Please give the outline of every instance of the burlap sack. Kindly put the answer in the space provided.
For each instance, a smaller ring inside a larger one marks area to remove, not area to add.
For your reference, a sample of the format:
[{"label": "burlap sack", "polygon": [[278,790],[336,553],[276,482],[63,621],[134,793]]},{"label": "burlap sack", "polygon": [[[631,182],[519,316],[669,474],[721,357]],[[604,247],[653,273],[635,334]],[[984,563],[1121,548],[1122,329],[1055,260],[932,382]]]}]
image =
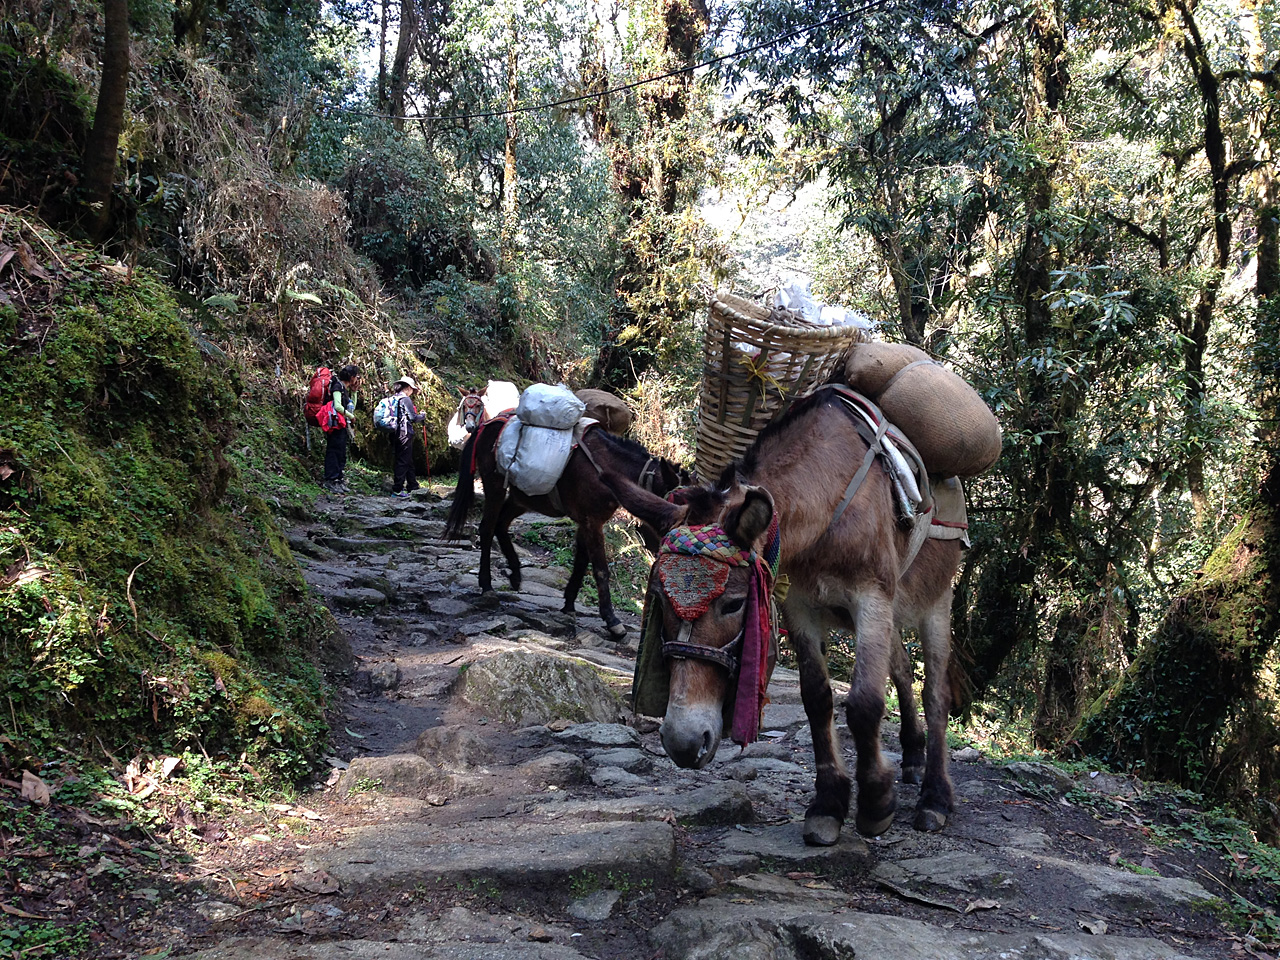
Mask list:
[{"label": "burlap sack", "polygon": [[910,363],[920,360],[930,360],[929,356],[923,351],[911,345],[874,342],[856,343],[851,349],[845,364],[846,383],[856,391],[873,400],[877,399],[892,377]]},{"label": "burlap sack", "polygon": [[890,421],[906,433],[916,447],[931,475],[968,477],[983,473],[997,461],[1001,448],[1001,433],[998,421],[974,389],[956,374],[937,363],[926,363],[903,370],[876,400]]},{"label": "burlap sack", "polygon": [[608,432],[618,435],[625,434],[631,427],[633,420],[633,413],[624,401],[610,393],[599,389],[586,388],[575,392],[576,396],[586,404],[585,416],[599,421]]}]

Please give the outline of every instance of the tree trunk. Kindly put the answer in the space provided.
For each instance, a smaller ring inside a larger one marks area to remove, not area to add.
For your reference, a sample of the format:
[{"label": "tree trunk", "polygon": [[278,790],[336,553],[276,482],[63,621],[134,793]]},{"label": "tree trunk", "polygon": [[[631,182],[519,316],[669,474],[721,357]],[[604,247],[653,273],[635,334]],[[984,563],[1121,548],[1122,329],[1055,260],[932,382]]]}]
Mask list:
[{"label": "tree trunk", "polygon": [[501,210],[500,253],[501,271],[509,274],[515,263],[515,248],[519,222],[518,193],[518,176],[516,150],[518,138],[517,116],[514,112],[518,104],[518,72],[519,18],[517,10],[513,6],[509,28],[509,42],[507,58],[507,106]]},{"label": "tree trunk", "polygon": [[381,5],[377,92],[377,102],[379,109],[386,110],[387,106],[387,37],[390,0],[382,0]]},{"label": "tree trunk", "polygon": [[[674,259],[690,256],[687,250],[670,250],[669,237],[649,235],[650,224],[676,209],[692,163],[689,150],[666,140],[688,114],[693,102],[694,77],[689,72],[638,88],[634,94],[638,119],[637,132],[616,136],[622,125],[613,123],[597,103],[592,111],[595,136],[609,152],[613,168],[613,183],[627,213],[631,231],[622,244],[622,256],[617,273],[616,304],[590,382],[616,390],[628,390],[655,361],[656,350],[638,348],[667,339],[661,326],[684,316],[659,291],[641,316],[632,304],[638,299],[653,294],[654,257]],[[710,22],[709,12],[703,0],[645,0],[657,27],[646,41],[657,48],[656,64],[659,69],[673,70],[695,64]],[[623,332],[638,329],[640,335],[624,337]]]},{"label": "tree trunk", "polygon": [[127,0],[104,0],[104,43],[101,80],[93,127],[86,143],[82,160],[83,187],[87,208],[84,219],[85,229],[95,241],[103,241],[109,232],[111,224],[111,201],[118,161],[119,136],[123,126],[129,71],[129,32]]},{"label": "tree trunk", "polygon": [[390,109],[393,119],[393,127],[398,132],[403,132],[409,77],[409,62],[417,27],[416,0],[401,0],[399,32],[390,80]]}]

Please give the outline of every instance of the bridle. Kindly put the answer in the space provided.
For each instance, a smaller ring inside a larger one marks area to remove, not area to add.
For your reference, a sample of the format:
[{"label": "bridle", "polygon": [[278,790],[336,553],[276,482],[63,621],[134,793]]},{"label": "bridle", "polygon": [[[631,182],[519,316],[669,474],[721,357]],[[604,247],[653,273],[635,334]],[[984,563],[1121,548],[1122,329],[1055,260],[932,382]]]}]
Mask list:
[{"label": "bridle", "polygon": [[663,642],[662,651],[664,657],[672,659],[694,659],[709,662],[725,668],[731,679],[738,674],[740,667],[740,656],[745,634],[745,621],[734,640],[722,647],[712,647],[708,645],[692,643],[688,639],[691,635],[694,621],[682,619],[680,630],[676,640]]},{"label": "bridle", "polygon": [[484,421],[484,411],[483,398],[478,394],[467,394],[461,401],[461,415],[460,419],[463,426],[468,432],[474,432]]}]

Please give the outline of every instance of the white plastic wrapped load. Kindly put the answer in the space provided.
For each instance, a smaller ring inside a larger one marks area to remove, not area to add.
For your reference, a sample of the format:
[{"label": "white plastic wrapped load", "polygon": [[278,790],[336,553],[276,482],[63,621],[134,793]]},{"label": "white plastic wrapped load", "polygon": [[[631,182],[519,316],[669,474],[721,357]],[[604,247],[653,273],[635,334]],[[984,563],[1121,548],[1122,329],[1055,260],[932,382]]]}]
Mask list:
[{"label": "white plastic wrapped load", "polygon": [[462,422],[462,416],[460,408],[447,425],[447,436],[449,445],[455,449],[461,449],[471,435],[466,429]]},{"label": "white plastic wrapped load", "polygon": [[489,380],[483,395],[483,399],[486,419],[491,419],[499,414],[517,407],[520,401],[520,392],[513,382]]},{"label": "white plastic wrapped load", "polygon": [[526,425],[563,430],[571,428],[585,412],[585,403],[563,384],[553,386],[545,384],[535,384],[523,390],[516,416]]},{"label": "white plastic wrapped load", "polygon": [[548,493],[553,489],[563,472],[573,448],[573,430],[546,428],[524,423],[516,416],[507,423],[499,439],[496,451],[496,459],[499,469],[506,473],[511,484],[527,495],[534,496]]}]

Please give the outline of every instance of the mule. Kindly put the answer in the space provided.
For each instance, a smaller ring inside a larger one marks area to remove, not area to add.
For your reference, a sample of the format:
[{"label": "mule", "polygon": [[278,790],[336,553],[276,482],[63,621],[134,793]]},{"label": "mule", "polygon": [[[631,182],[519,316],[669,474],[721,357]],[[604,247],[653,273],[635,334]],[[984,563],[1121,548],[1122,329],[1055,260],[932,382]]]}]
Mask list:
[{"label": "mule", "polygon": [[[613,637],[623,637],[627,630],[613,611],[609,569],[602,528],[618,509],[618,503],[604,477],[630,482],[661,497],[688,480],[688,474],[669,461],[651,455],[640,443],[618,437],[600,428],[589,428],[573,451],[556,486],[546,495],[530,496],[508,484],[496,461],[497,440],[506,422],[502,417],[484,422],[462,449],[458,480],[444,535],[446,539],[461,539],[474,498],[474,476],[479,473],[484,492],[484,506],[479,531],[481,557],[479,583],[482,593],[492,591],[491,548],[495,535],[508,565],[511,588],[518,590],[521,584],[521,566],[509,533],[510,523],[529,510],[553,517],[570,517],[576,524],[573,567],[565,591],[562,612],[571,614],[589,563],[598,591],[600,616]],[[650,535],[645,539],[656,547],[656,538]]]},{"label": "mule", "polygon": [[[799,661],[802,701],[811,725],[816,763],[816,796],[805,813],[804,840],[813,845],[836,844],[849,811],[851,784],[835,734],[833,694],[825,656],[827,638],[834,628],[856,633],[856,658],[845,716],[856,744],[857,831],[877,836],[891,825],[896,807],[894,775],[881,753],[880,725],[885,706],[886,680],[892,676],[902,701],[903,780],[922,783],[913,826],[925,831],[941,830],[954,807],[945,733],[951,698],[948,676],[952,583],[961,558],[959,541],[926,540],[907,570],[900,570],[910,536],[899,524],[890,479],[883,469],[871,469],[844,511],[835,516],[851,480],[869,449],[844,404],[829,392],[821,391],[762,432],[740,465],[731,465],[715,484],[681,491],[673,504],[626,483],[614,483],[616,496],[632,514],[667,534],[664,550],[677,533],[721,536],[761,556],[774,518],[781,551],[778,574],[790,583],[780,611]],[[711,762],[722,735],[725,703],[750,693],[726,665],[723,651],[741,643],[746,631],[752,572],[747,566],[730,566],[721,594],[702,604],[706,611],[692,620],[682,619],[660,575],[661,555],[650,575],[650,602],[659,604],[663,650],[670,673],[669,699],[660,734],[667,754],[680,767],[700,768]],[[926,730],[921,728],[911,685],[911,665],[897,631],[915,628],[924,651]]]}]

